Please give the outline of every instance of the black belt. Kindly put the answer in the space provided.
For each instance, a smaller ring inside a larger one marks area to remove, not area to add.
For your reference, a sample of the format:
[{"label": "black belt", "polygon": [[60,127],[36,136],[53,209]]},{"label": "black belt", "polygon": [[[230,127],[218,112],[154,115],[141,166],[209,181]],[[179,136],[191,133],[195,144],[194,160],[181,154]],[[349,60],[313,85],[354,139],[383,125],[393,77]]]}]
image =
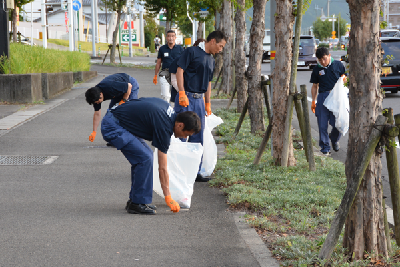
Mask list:
[{"label": "black belt", "polygon": [[203,94],[202,93],[198,93],[186,92],[186,95],[191,97],[195,99],[198,99],[203,97]]}]

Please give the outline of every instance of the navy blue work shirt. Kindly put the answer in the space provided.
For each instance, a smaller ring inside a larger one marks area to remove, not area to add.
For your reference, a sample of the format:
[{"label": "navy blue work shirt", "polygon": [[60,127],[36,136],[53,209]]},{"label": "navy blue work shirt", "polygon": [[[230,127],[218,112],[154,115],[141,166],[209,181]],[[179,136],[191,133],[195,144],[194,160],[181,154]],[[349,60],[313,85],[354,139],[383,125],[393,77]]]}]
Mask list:
[{"label": "navy blue work shirt", "polygon": [[186,49],[185,50],[177,62],[177,66],[184,70],[184,85],[185,91],[195,93],[204,93],[207,91],[209,83],[213,77],[213,73],[215,65],[215,61],[211,54],[206,53],[204,50],[197,46],[193,46]]},{"label": "navy blue work shirt", "polygon": [[178,58],[175,58],[172,62],[169,67],[169,72],[175,74],[177,73],[177,63],[180,57],[176,57]]},{"label": "navy blue work shirt", "polygon": [[[126,93],[128,89],[128,83],[130,83],[130,76],[125,73],[117,73],[108,76],[102,80],[99,84],[96,85],[96,87],[100,88],[103,94],[103,101],[111,99],[117,97],[122,97],[122,95]],[[101,109],[101,103],[99,104],[94,103],[93,106],[94,106],[94,110],[97,111]],[[136,85],[132,83],[132,89],[136,87],[137,86],[138,88],[138,84],[136,82]]]},{"label": "navy blue work shirt", "polygon": [[178,45],[174,45],[174,46],[171,50],[168,45],[169,44],[167,44],[160,47],[159,50],[157,58],[161,58],[162,62],[162,69],[169,68],[173,60],[181,55],[184,50],[183,50],[182,46]]},{"label": "navy blue work shirt", "polygon": [[171,138],[177,115],[172,107],[165,101],[159,98],[140,98],[130,100],[123,104],[111,109],[112,114],[118,119],[120,125],[131,133],[136,136],[152,142],[152,145],[157,148],[163,153],[167,153],[170,143]]},{"label": "navy blue work shirt", "polygon": [[326,92],[327,91],[331,91],[340,77],[344,74],[345,74],[345,68],[341,62],[339,61],[333,60],[329,66],[325,67],[318,65],[314,67],[311,76],[310,83],[317,84],[319,84],[319,88],[318,93]]}]

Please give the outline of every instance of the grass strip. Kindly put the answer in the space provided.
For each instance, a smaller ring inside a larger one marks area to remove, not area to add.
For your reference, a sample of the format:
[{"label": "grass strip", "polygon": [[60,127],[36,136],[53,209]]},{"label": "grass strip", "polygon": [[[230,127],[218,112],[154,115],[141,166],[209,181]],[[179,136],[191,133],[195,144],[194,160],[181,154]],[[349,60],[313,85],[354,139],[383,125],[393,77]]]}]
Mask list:
[{"label": "grass strip", "polygon": [[10,57],[7,59],[0,58],[0,69],[6,74],[16,74],[39,73],[75,72],[78,71],[90,71],[90,55],[84,53],[65,51],[50,49],[45,49],[42,47],[36,46],[32,46],[10,43]]},{"label": "grass strip", "polygon": [[[69,40],[55,39],[48,39],[48,42],[51,43],[62,46],[69,47]],[[81,45],[81,51],[92,51],[92,42],[78,41],[78,45]],[[108,49],[109,44],[105,43],[95,43],[96,53],[100,47],[101,52],[102,51],[107,51]],[[125,54],[129,52],[129,46],[125,45],[120,45],[124,48]],[[132,47],[133,50],[146,49],[146,48],[141,47],[133,46]],[[139,54],[141,55],[143,53],[137,52],[133,52],[136,54],[134,55]],[[116,51],[117,56],[118,55],[118,51]]]},{"label": "grass strip", "polygon": [[[329,157],[316,157],[316,165],[317,169],[314,173],[309,171],[304,150],[300,149],[301,138],[298,134],[293,136],[297,165],[293,167],[284,168],[274,165],[270,150],[265,151],[259,165],[255,166],[252,163],[262,139],[262,133],[250,134],[250,121],[248,115],[245,119],[238,135],[235,139],[233,134],[240,115],[233,110],[220,109],[214,112],[223,119],[224,123],[217,127],[216,134],[220,136],[218,142],[225,143],[227,156],[218,160],[215,170],[215,179],[209,181],[211,185],[222,189],[227,197],[227,201],[233,209],[247,210],[246,221],[256,229],[259,234],[267,243],[275,258],[279,260],[281,266],[312,266],[312,260],[317,256],[329,230],[335,211],[340,204],[346,187],[346,180],[344,164]],[[374,266],[368,258],[364,261],[351,265],[347,261],[346,252],[342,245],[342,235],[332,255],[332,266]],[[400,259],[395,256],[400,254],[400,249],[392,238],[392,254],[389,260],[385,260],[385,264],[400,264]]]}]

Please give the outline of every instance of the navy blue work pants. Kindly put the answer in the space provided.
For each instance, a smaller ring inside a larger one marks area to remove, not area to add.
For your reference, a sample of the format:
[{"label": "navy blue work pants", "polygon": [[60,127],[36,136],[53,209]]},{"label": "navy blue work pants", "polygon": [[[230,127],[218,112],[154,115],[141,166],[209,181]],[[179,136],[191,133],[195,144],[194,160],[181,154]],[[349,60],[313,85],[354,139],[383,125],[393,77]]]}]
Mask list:
[{"label": "navy blue work pants", "polygon": [[131,165],[131,189],[129,197],[132,202],[138,204],[148,204],[152,203],[153,181],[153,152],[143,139],[132,134],[120,125],[117,120],[109,110],[104,117],[101,124],[101,130],[104,140],[110,143],[122,152]]},{"label": "navy blue work pants", "polygon": [[[177,114],[183,112],[188,111],[192,111],[196,113],[200,118],[201,122],[201,131],[198,133],[193,135],[188,138],[188,142],[197,143],[201,143],[203,146],[203,135],[205,123],[205,106],[202,94],[195,94],[188,92],[186,92],[187,96],[189,100],[189,104],[188,107],[184,107],[179,104],[179,94],[176,95],[175,102],[175,111]],[[199,166],[199,171],[200,173],[202,163],[202,159]],[[194,98],[197,97],[199,98]]]},{"label": "navy blue work pants", "polygon": [[[321,148],[320,152],[326,152],[330,151],[330,139],[333,144],[338,142],[342,135],[335,126],[335,117],[333,113],[326,108],[323,104],[330,92],[323,92],[318,94],[315,112],[317,119],[319,130],[319,145]],[[328,123],[333,127],[330,134],[330,138],[328,132]]]},{"label": "navy blue work pants", "polygon": [[[134,99],[138,99],[139,86],[138,83],[135,78],[131,77],[130,76],[129,81],[132,84],[131,93],[128,98],[128,100]],[[122,100],[122,96],[118,97],[111,99],[110,103],[109,108],[110,109],[116,104],[120,102]]]}]

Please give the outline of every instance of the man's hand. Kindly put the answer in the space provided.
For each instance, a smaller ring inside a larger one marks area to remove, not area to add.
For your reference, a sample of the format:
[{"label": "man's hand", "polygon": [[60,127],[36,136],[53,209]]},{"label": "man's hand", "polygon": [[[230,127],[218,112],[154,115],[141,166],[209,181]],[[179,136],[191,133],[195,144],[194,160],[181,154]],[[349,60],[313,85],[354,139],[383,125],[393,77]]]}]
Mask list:
[{"label": "man's hand", "polygon": [[211,103],[205,103],[205,109],[207,113],[207,115],[211,115],[212,114],[211,109]]},{"label": "man's hand", "polygon": [[153,79],[153,82],[156,86],[157,84],[157,75],[156,73]]},{"label": "man's hand", "polygon": [[122,99],[119,103],[119,105],[121,105],[126,102],[126,99]]},{"label": "man's hand", "polygon": [[89,137],[89,141],[93,142],[95,139],[96,135],[96,131],[93,131]]},{"label": "man's hand", "polygon": [[311,108],[312,111],[315,115],[315,110],[316,106],[315,101],[312,101]]},{"label": "man's hand", "polygon": [[187,107],[189,105],[189,101],[186,95],[185,91],[179,91],[179,105],[181,105],[183,107]]},{"label": "man's hand", "polygon": [[167,195],[169,196],[165,196],[165,201],[167,205],[171,208],[171,212],[172,210],[175,214],[175,212],[179,212],[180,208],[179,204],[174,200],[172,199],[171,195]]}]

